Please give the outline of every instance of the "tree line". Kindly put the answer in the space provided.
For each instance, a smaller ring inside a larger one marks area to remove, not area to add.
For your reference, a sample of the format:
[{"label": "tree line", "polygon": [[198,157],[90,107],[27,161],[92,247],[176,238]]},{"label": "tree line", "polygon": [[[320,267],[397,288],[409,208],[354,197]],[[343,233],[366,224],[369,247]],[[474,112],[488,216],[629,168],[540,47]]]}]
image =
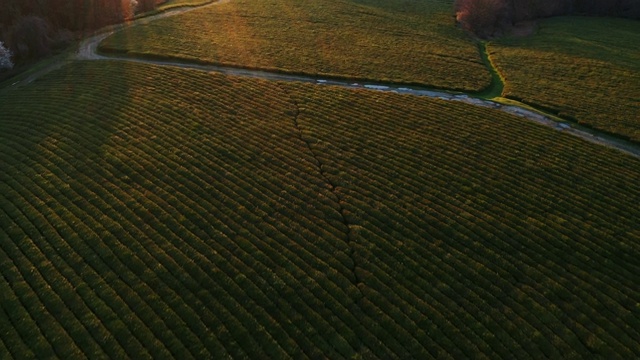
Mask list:
[{"label": "tree line", "polygon": [[554,16],[571,15],[610,16],[640,19],[640,0],[635,0],[456,0],[454,4],[457,21],[467,30],[482,38],[487,38],[498,35],[510,26],[519,22]]},{"label": "tree line", "polygon": [[[93,30],[107,25],[121,22],[133,16],[137,13],[152,10],[164,0],[0,0],[0,71],[3,66],[8,69],[15,61],[19,62],[41,58],[57,48],[65,47],[80,33]],[[7,53],[12,55],[7,61]]]}]

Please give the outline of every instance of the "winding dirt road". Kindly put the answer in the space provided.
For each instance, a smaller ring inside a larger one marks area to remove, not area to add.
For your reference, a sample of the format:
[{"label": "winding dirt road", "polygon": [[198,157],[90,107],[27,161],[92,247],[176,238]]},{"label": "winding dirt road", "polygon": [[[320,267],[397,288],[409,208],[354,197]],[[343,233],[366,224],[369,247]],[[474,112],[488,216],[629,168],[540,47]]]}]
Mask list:
[{"label": "winding dirt road", "polygon": [[[107,56],[99,54],[97,50],[100,42],[109,36],[125,28],[149,23],[159,19],[174,16],[205,7],[215,6],[226,3],[232,0],[221,0],[200,6],[176,8],[159,14],[141,18],[127,23],[110,26],[87,38],[81,42],[78,50],[72,60],[115,60],[194,69],[203,71],[223,73],[228,75],[250,77],[270,80],[304,82],[358,89],[366,89],[374,91],[382,91],[430,97],[450,101],[457,101],[483,107],[497,109],[578,137],[590,142],[619,150],[640,159],[640,145],[605,134],[596,130],[586,128],[574,123],[566,122],[551,115],[514,101],[505,104],[495,101],[483,99],[469,94],[441,91],[424,88],[368,82],[361,83],[350,81],[345,81],[306,76],[290,75],[273,72],[243,69],[225,66],[194,64],[190,62],[154,60],[112,55]],[[29,83],[48,72],[63,66],[67,62],[62,62],[51,66],[32,75],[22,82]],[[489,62],[492,71],[499,71]]]}]

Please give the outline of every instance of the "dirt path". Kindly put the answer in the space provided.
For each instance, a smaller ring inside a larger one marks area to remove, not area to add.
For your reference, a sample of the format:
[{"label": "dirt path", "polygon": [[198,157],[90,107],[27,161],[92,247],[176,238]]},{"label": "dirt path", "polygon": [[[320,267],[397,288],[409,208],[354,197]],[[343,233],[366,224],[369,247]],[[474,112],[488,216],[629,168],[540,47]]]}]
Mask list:
[{"label": "dirt path", "polygon": [[[415,87],[369,82],[359,82],[325,79],[309,76],[291,75],[274,72],[244,69],[225,66],[209,65],[200,65],[187,62],[165,60],[152,60],[122,56],[106,56],[98,54],[97,50],[100,42],[110,35],[127,27],[148,23],[163,18],[174,16],[198,9],[227,3],[232,0],[221,0],[201,6],[177,8],[155,15],[142,18],[126,23],[108,27],[87,38],[80,43],[78,50],[70,60],[115,60],[194,69],[231,75],[281,81],[290,81],[314,83],[320,85],[330,85],[358,89],[364,89],[438,98],[443,100],[464,102],[476,106],[497,109],[578,137],[590,142],[619,150],[640,159],[640,145],[572,123],[566,122],[553,116],[516,101],[511,101],[507,104],[485,99],[489,97],[499,97],[498,93],[492,89],[490,96],[486,94],[474,95]],[[14,84],[19,86],[29,83],[51,71],[61,67],[70,61],[55,63],[43,70],[33,74],[26,79]],[[493,77],[499,77],[499,72],[490,61],[484,61]],[[479,49],[487,55],[484,45]],[[492,86],[501,89],[500,83]]]}]

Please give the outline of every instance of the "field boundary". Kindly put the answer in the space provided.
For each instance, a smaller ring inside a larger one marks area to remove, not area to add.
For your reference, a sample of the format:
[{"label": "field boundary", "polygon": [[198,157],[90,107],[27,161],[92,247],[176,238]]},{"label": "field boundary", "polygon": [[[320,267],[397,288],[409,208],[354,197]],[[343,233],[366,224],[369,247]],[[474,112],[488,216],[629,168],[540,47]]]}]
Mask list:
[{"label": "field boundary", "polygon": [[480,56],[485,66],[488,70],[491,76],[491,82],[489,86],[477,94],[478,97],[488,99],[493,99],[501,97],[506,83],[502,75],[498,70],[491,59],[486,42],[482,41],[478,43],[478,45]]}]

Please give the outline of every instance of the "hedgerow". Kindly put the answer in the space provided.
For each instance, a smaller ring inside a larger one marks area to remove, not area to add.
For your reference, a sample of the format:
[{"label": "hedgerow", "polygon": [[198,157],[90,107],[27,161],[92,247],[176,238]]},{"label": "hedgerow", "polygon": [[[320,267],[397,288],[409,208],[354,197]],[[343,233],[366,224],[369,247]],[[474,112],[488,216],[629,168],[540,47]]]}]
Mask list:
[{"label": "hedgerow", "polygon": [[244,79],[189,70],[116,62],[75,62],[31,84],[5,92],[0,99],[0,164],[0,231],[1,351],[14,357],[213,358],[236,357],[264,358],[439,357],[637,357],[640,353],[638,272],[639,160],[494,110],[406,95]]}]

